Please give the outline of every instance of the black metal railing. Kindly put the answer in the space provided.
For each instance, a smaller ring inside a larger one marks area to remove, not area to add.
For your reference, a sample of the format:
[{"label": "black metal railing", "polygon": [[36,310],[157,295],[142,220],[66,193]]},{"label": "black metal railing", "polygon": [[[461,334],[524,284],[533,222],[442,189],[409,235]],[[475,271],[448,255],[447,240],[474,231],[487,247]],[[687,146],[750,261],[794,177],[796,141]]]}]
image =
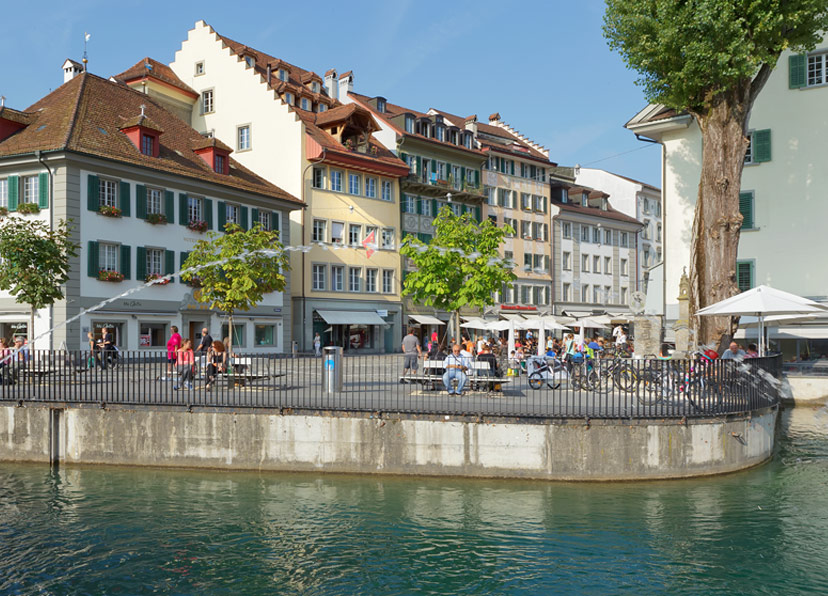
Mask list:
[{"label": "black metal railing", "polygon": [[[98,354],[76,351],[39,351],[0,366],[0,402],[23,405],[30,403],[198,407],[246,409],[302,410],[544,418],[593,418],[626,419],[711,417],[749,412],[778,404],[779,363],[776,357],[736,361],[602,359],[566,365],[554,360],[531,358],[513,370],[502,358],[495,370],[483,359],[468,359],[463,395],[449,395],[444,382],[443,362],[419,359],[417,371],[403,374],[403,355],[344,356],[340,362],[343,380],[341,389],[325,382],[325,375],[333,372],[312,355],[252,354],[234,356],[223,371],[211,378],[204,358],[197,357],[192,370],[192,388],[181,376],[182,369],[166,362],[165,354],[142,351]],[[448,379],[452,392],[458,380]]]}]

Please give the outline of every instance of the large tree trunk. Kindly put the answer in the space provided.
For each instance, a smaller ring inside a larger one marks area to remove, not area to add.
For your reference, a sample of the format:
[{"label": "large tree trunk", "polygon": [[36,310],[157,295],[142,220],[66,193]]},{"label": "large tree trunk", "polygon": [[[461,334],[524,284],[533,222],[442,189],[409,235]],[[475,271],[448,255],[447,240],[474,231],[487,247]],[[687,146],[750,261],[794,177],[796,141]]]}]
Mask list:
[{"label": "large tree trunk", "polygon": [[[702,166],[692,234],[690,281],[690,301],[691,313],[738,293],[736,274],[736,263],[742,216],[739,209],[739,198],[741,175],[748,141],[745,132],[750,105],[750,80],[744,85],[712,99],[708,111],[694,114],[702,132]],[[690,317],[694,320],[697,343],[716,349],[729,342],[735,330],[732,317]]]}]

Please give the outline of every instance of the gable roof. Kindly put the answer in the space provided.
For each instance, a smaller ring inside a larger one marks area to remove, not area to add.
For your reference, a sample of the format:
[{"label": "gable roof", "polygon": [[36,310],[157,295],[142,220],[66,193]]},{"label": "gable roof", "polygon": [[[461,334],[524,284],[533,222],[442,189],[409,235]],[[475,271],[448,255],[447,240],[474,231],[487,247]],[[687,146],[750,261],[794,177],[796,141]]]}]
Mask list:
[{"label": "gable roof", "polygon": [[568,212],[570,213],[610,219],[617,221],[641,226],[643,225],[640,221],[621,212],[613,208],[608,200],[606,210],[596,206],[583,206],[580,199],[583,193],[587,191],[589,199],[609,198],[610,195],[602,191],[583,186],[574,185],[566,187],[568,196],[573,198],[571,201],[564,203],[553,194],[552,204],[560,208],[562,212]]},{"label": "gable roof", "polygon": [[113,77],[116,80],[128,83],[144,79],[156,79],[162,82],[177,88],[195,97],[199,96],[196,91],[182,81],[174,72],[170,67],[149,57],[145,57],[127,70]]},{"label": "gable roof", "polygon": [[[213,183],[222,186],[255,193],[301,205],[301,201],[231,159],[229,175],[216,174],[192,149],[206,140],[203,136],[152,98],[120,83],[109,81],[88,73],[82,73],[41,99],[25,111],[32,118],[29,125],[0,143],[0,158],[34,152],[63,150],[107,159]],[[120,129],[140,114],[142,104],[147,118],[163,131],[160,140],[160,156],[153,157],[142,154]]]}]

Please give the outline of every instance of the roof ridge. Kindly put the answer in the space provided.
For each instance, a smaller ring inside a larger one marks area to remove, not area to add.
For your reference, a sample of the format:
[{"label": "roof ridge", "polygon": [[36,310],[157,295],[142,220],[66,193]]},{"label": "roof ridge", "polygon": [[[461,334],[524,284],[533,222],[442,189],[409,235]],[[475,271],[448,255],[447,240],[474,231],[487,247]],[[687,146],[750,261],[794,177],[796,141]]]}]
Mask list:
[{"label": "roof ridge", "polygon": [[67,133],[61,148],[68,148],[73,135],[78,120],[77,119],[80,109],[81,100],[83,99],[83,91],[86,85],[87,77],[91,74],[85,71],[80,76],[82,77],[78,86],[78,90],[76,94],[76,99]]},{"label": "roof ridge", "polygon": [[489,121],[490,125],[503,129],[529,145],[536,150],[545,155],[548,160],[549,158],[549,150],[544,146],[532,140],[510,125],[499,119]]}]

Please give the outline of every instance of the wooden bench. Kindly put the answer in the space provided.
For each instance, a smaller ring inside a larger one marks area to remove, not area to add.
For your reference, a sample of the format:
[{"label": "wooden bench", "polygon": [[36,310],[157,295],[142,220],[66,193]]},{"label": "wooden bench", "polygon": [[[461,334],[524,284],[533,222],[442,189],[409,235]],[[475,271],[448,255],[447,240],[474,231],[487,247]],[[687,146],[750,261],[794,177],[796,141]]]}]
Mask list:
[{"label": "wooden bench", "polygon": [[[409,383],[430,384],[432,391],[437,389],[436,385],[443,382],[444,362],[440,360],[424,360],[422,363],[423,374],[404,375],[400,375],[399,382],[404,384]],[[476,390],[482,385],[489,385],[492,389],[497,384],[502,385],[512,382],[512,377],[496,376],[489,376],[480,373],[491,370],[489,363],[482,361],[473,361],[466,373],[468,380],[468,386]],[[434,373],[435,370],[440,372]]]}]

